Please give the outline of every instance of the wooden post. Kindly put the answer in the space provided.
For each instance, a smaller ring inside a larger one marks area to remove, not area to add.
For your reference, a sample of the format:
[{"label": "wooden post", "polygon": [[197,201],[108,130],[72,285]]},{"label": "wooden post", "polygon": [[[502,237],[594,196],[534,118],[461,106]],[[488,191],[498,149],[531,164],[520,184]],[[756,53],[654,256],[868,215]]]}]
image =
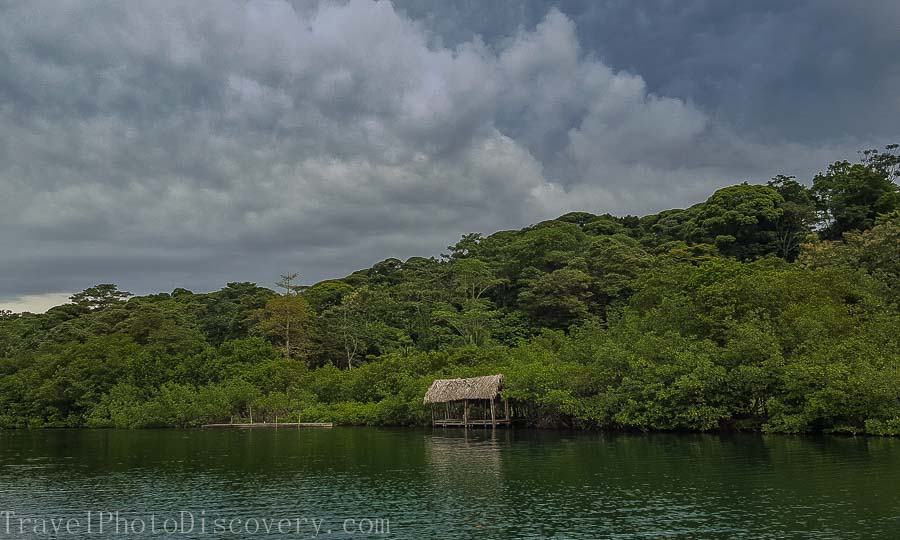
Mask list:
[{"label": "wooden post", "polygon": [[465,429],[468,425],[468,400],[464,400],[463,421],[463,426]]},{"label": "wooden post", "polygon": [[434,406],[432,403],[431,408],[431,412],[432,424],[434,427],[435,423],[435,417]]},{"label": "wooden post", "polygon": [[495,409],[494,398],[491,398],[490,403],[491,422],[492,428],[496,428]]},{"label": "wooden post", "polygon": [[505,413],[505,419],[510,422],[510,414],[509,403],[508,399],[504,399]]}]

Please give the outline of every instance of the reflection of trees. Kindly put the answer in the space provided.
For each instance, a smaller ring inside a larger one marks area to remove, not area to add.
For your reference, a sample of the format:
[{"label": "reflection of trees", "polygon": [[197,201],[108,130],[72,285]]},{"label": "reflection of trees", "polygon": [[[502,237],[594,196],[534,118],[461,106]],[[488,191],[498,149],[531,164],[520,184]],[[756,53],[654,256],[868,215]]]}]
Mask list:
[{"label": "reflection of trees", "polygon": [[510,435],[509,430],[441,430],[426,438],[426,455],[433,484],[438,491],[463,494],[467,497],[488,498],[500,495],[503,489],[502,474],[502,447]]}]

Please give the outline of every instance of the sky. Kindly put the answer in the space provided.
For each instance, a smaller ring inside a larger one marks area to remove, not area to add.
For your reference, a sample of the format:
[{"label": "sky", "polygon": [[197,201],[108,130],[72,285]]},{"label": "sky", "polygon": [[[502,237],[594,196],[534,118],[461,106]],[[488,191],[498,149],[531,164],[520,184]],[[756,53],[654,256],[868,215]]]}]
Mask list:
[{"label": "sky", "polygon": [[253,281],[269,287],[283,273],[300,272],[305,283],[344,276],[388,257],[437,256],[464,233],[518,228],[571,211],[640,215],[701,202],[717,188],[743,181],[764,182],[776,174],[793,174],[805,182],[835,159],[855,159],[858,150],[900,141],[900,3],[893,0],[841,1],[597,0],[559,1],[218,1],[91,2],[14,0],[0,4],[0,309],[41,311],[94,284],[111,282],[138,294],[185,287],[198,292],[215,290],[232,281]]}]

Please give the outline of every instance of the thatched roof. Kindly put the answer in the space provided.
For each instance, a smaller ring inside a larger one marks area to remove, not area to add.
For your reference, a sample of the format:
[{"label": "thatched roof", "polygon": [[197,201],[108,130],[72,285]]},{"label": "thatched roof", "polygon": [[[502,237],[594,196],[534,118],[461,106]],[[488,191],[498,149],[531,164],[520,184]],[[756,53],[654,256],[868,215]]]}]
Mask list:
[{"label": "thatched roof", "polygon": [[497,396],[503,387],[503,378],[502,374],[462,379],[439,379],[434,381],[424,397],[424,403],[439,403],[469,399],[491,399]]}]

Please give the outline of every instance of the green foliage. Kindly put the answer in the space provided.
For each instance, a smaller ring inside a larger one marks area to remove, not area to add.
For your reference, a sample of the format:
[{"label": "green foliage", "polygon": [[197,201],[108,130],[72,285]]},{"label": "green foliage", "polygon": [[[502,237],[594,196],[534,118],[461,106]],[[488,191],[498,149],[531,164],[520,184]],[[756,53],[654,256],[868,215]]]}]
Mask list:
[{"label": "green foliage", "polygon": [[897,177],[900,156],[896,155],[897,145],[889,145],[884,153],[870,150],[864,152],[863,163],[852,164],[846,160],[833,163],[828,168],[827,172],[816,176],[813,180],[813,192],[817,197],[820,210],[824,213],[827,220],[823,234],[823,238],[831,240],[840,239],[845,232],[866,230],[873,226],[879,214],[887,214],[900,209],[900,189],[892,180]]},{"label": "green foliage", "polygon": [[525,281],[526,286],[519,296],[519,301],[525,310],[541,325],[553,328],[565,328],[574,323],[585,319],[590,313],[590,300],[593,295],[591,291],[591,276],[581,270],[574,268],[563,268],[547,273],[540,273]]},{"label": "green foliage", "polygon": [[777,175],[772,181],[768,182],[768,186],[773,188],[782,196],[781,213],[775,223],[775,235],[774,239],[778,255],[786,260],[792,261],[796,258],[802,241],[810,234],[817,218],[815,200],[811,191],[805,186],[796,181],[795,177],[791,176]]},{"label": "green foliage", "polygon": [[96,310],[122,303],[133,294],[123,291],[119,291],[117,286],[113,284],[100,284],[89,288],[70,297],[70,300],[76,305],[85,310]]},{"label": "green foliage", "polygon": [[648,430],[757,430],[792,433],[822,432],[900,435],[900,217],[896,179],[900,163],[893,144],[884,152],[866,151],[861,163],[837,162],[814,180],[812,190],[789,176],[778,176],[766,185],[741,184],[718,190],[704,203],[639,218],[574,212],[518,231],[465,235],[441,258],[387,259],[343,278],[303,287],[294,273],[281,277],[282,295],[252,283],[230,283],[218,292],[196,293],[186,290],[135,297],[107,283],[71,296],[73,301],[39,315],[0,312],[0,427],[164,427],[235,421],[333,421],[346,424],[423,425],[431,418],[421,398],[433,379],[504,373],[504,394],[528,423],[534,426]]},{"label": "green foliage", "polygon": [[849,232],[844,234],[843,242],[827,241],[814,241],[804,245],[800,263],[813,268],[836,267],[848,270],[861,268],[885,285],[885,294],[900,306],[900,216],[886,216],[874,228],[860,233]]},{"label": "green foliage", "polygon": [[312,313],[305,299],[299,294],[288,294],[272,297],[267,302],[260,315],[261,320],[256,326],[256,330],[263,335],[268,337],[281,348],[286,359],[301,357],[309,354],[311,339],[311,321]]},{"label": "green foliage", "polygon": [[698,242],[716,245],[721,253],[733,256],[743,260],[755,258],[774,252],[775,238],[776,225],[783,214],[782,207],[784,200],[777,190],[769,186],[750,185],[746,183],[721,189],[714,193],[699,210],[689,226],[691,239]]}]

